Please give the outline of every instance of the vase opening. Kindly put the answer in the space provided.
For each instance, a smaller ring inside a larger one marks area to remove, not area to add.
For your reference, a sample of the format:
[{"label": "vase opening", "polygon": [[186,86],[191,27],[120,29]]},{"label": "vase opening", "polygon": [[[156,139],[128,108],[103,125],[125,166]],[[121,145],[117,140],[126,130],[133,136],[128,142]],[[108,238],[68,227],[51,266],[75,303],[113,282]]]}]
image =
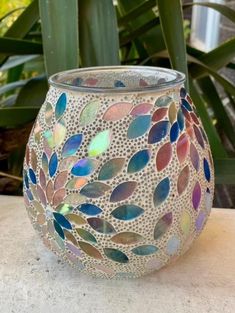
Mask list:
[{"label": "vase opening", "polygon": [[117,92],[146,92],[167,89],[183,84],[185,80],[185,75],[182,73],[174,70],[156,67],[136,66],[106,66],[102,67],[94,67],[71,70],[58,73],[50,77],[49,82],[52,86],[59,88],[71,90],[79,92],[98,92],[102,93]]}]

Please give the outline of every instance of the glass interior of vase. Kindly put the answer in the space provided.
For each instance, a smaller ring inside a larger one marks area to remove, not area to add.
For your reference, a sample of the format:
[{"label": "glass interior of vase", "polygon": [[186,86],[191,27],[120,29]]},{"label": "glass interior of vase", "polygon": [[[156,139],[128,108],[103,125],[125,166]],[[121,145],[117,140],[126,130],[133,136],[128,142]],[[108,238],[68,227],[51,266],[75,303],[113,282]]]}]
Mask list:
[{"label": "glass interior of vase", "polygon": [[72,87],[92,87],[104,89],[115,88],[124,88],[133,89],[141,87],[153,87],[155,86],[159,88],[163,86],[180,83],[184,77],[181,73],[171,70],[162,68],[134,67],[115,67],[107,68],[105,67],[101,68],[97,67],[97,68],[86,69],[82,69],[65,72],[57,74],[54,81],[56,83],[62,83]]}]

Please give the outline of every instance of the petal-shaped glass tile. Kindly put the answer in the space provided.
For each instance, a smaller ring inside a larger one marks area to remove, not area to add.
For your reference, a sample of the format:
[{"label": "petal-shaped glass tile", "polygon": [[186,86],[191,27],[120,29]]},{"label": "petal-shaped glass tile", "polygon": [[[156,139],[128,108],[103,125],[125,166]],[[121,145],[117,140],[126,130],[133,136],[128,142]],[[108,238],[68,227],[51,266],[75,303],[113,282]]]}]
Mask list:
[{"label": "petal-shaped glass tile", "polygon": [[119,103],[112,104],[106,111],[103,116],[103,119],[107,121],[116,121],[121,119],[128,115],[131,110],[133,106],[133,104],[129,102],[117,102]]},{"label": "petal-shaped glass tile", "polygon": [[42,129],[39,123],[40,122],[36,122],[34,129],[33,127],[34,139],[37,144],[39,144],[41,137],[41,133]]},{"label": "petal-shaped glass tile", "polygon": [[66,185],[66,188],[69,189],[75,189],[73,190],[81,189],[86,183],[87,185],[88,180],[86,178],[82,177],[76,178],[78,177],[73,177],[75,178],[70,179]]},{"label": "petal-shaped glass tile", "polygon": [[51,203],[52,201],[53,196],[54,192],[54,188],[53,183],[51,180],[49,180],[46,187],[46,194],[48,203]]},{"label": "petal-shaped glass tile", "polygon": [[76,226],[78,225],[79,226],[85,224],[86,224],[86,220],[82,217],[79,215],[71,213],[67,214],[66,215],[66,220],[67,218],[70,222]]},{"label": "petal-shaped glass tile", "polygon": [[193,190],[192,195],[192,199],[193,207],[195,210],[199,210],[198,209],[200,203],[201,197],[201,188],[199,182],[196,182],[196,183]]},{"label": "petal-shaped glass tile", "polygon": [[198,152],[194,144],[191,141],[190,148],[190,155],[191,161],[193,166],[197,172],[199,171],[200,163],[199,153]]},{"label": "petal-shaped glass tile", "polygon": [[190,115],[194,123],[198,125],[200,124],[198,118],[194,112],[191,112]]},{"label": "petal-shaped glass tile", "polygon": [[30,161],[32,169],[36,172],[37,166],[37,157],[36,153],[34,149],[31,149],[30,157]]},{"label": "petal-shaped glass tile", "polygon": [[53,134],[51,130],[46,130],[45,132],[44,130],[43,136],[45,140],[49,147],[49,148],[53,148],[54,147],[54,143]]},{"label": "petal-shaped glass tile", "polygon": [[85,214],[90,216],[94,216],[100,214],[102,211],[99,207],[93,204],[89,203],[84,203],[82,204],[77,207],[79,211]]},{"label": "petal-shaped glass tile", "polygon": [[108,267],[101,264],[93,264],[92,267],[93,267],[99,271],[103,273],[110,275],[108,276],[113,276],[115,273],[113,269],[109,268]]},{"label": "petal-shaped glass tile", "polygon": [[38,184],[37,187],[37,193],[40,200],[43,205],[46,206],[47,203],[44,191],[43,190]]},{"label": "petal-shaped glass tile", "polygon": [[47,102],[46,104],[45,111],[45,121],[47,125],[51,125],[52,118],[53,114],[53,108],[51,104],[52,103]]},{"label": "petal-shaped glass tile", "polygon": [[162,217],[161,218],[156,224],[154,230],[154,239],[156,240],[163,236],[168,230],[172,224],[173,218],[172,212],[168,212],[170,213],[167,213]]},{"label": "petal-shaped glass tile", "polygon": [[93,246],[90,244],[86,242],[80,241],[78,243],[82,251],[84,252],[91,257],[95,258],[96,259],[101,259],[103,258],[101,254],[98,249]]},{"label": "petal-shaped glass tile", "polygon": [[171,124],[174,124],[172,123],[176,120],[177,114],[177,110],[175,102],[172,102],[169,108],[168,113],[168,117]]},{"label": "petal-shaped glass tile", "polygon": [[187,110],[191,112],[192,110],[192,108],[188,101],[185,99],[181,99],[181,103],[183,107],[184,106]]},{"label": "petal-shaped glass tile", "polygon": [[71,232],[65,229],[63,229],[64,234],[66,239],[76,246],[77,246],[77,241],[76,239]]},{"label": "petal-shaped glass tile", "polygon": [[199,127],[200,131],[205,142],[208,143],[208,139],[206,134],[204,130],[200,125]]},{"label": "petal-shaped glass tile", "polygon": [[166,253],[171,256],[176,254],[180,247],[180,243],[181,244],[179,237],[178,239],[178,236],[174,235],[171,237],[170,238],[167,243],[166,249]]},{"label": "petal-shaped glass tile", "polygon": [[135,105],[135,106],[132,110],[130,114],[133,116],[143,115],[146,114],[152,109],[153,105],[151,103],[145,102],[147,103],[142,103]]},{"label": "petal-shaped glass tile", "polygon": [[26,145],[25,156],[25,161],[28,166],[29,166],[30,154],[30,150],[28,144]]},{"label": "petal-shaped glass tile", "polygon": [[68,173],[67,171],[62,171],[64,172],[61,172],[56,176],[54,184],[54,189],[57,190],[63,187],[64,187],[64,186],[67,181]]},{"label": "petal-shaped glass tile", "polygon": [[41,168],[39,172],[39,181],[42,188],[45,189],[46,187],[46,177],[44,172],[42,168]]},{"label": "petal-shaped glass tile", "polygon": [[121,251],[117,249],[109,248],[104,248],[104,252],[107,257],[112,260],[119,263],[128,263],[129,260],[126,254]]},{"label": "petal-shaped glass tile", "polygon": [[86,176],[92,174],[97,166],[98,163],[97,160],[89,158],[86,158],[79,160],[73,167],[71,171],[72,174],[76,176]]},{"label": "petal-shaped glass tile", "polygon": [[42,166],[44,173],[47,173],[49,164],[48,161],[47,155],[44,153],[43,152],[42,159]]},{"label": "petal-shaped glass tile", "polygon": [[140,79],[139,82],[139,86],[144,87],[144,86],[148,86],[148,84],[144,79]]},{"label": "petal-shaped glass tile", "polygon": [[136,218],[144,213],[144,210],[140,207],[136,205],[132,204],[124,204],[114,209],[111,213],[111,215],[117,219],[125,221],[136,219]]},{"label": "petal-shaped glass tile", "polygon": [[164,137],[165,138],[168,133],[170,126],[170,125],[169,121],[165,120],[163,121],[161,121],[153,125],[149,132],[148,139],[148,143],[151,144],[157,143],[161,141]]},{"label": "petal-shaped glass tile", "polygon": [[62,201],[63,203],[64,196],[65,198],[66,193],[64,188],[60,188],[62,189],[58,189],[54,194],[53,199],[53,206],[58,206]]},{"label": "petal-shaped glass tile", "polygon": [[126,245],[135,244],[140,242],[144,240],[143,236],[140,235],[140,234],[132,232],[122,232],[115,235],[111,238],[111,241],[116,242],[114,243]]},{"label": "petal-shaped glass tile", "polygon": [[169,105],[172,101],[172,98],[168,96],[165,95],[160,97],[156,100],[155,104],[156,106],[161,107],[165,107]]},{"label": "petal-shaped glass tile", "polygon": [[191,216],[188,211],[184,210],[182,214],[180,220],[180,226],[182,231],[185,237],[186,236],[189,234],[191,226]]},{"label": "petal-shaped glass tile", "polygon": [[65,197],[64,202],[65,203],[73,205],[77,205],[84,202],[86,200],[85,196],[84,196],[79,193],[70,193]]},{"label": "petal-shaped glass tile", "polygon": [[98,179],[99,180],[107,180],[112,178],[116,176],[121,171],[123,167],[125,162],[125,158],[117,157],[119,158],[114,158],[112,159],[107,161],[101,168],[99,172]]},{"label": "petal-shaped glass tile", "polygon": [[204,149],[205,147],[203,138],[201,133],[198,127],[194,124],[193,127],[196,139],[197,139],[197,141],[202,148]]},{"label": "petal-shaped glass tile", "polygon": [[26,192],[28,199],[28,200],[32,201],[33,200],[33,196],[31,191],[28,189],[27,188]]},{"label": "petal-shaped glass tile", "polygon": [[157,270],[161,268],[164,264],[163,261],[157,258],[151,258],[148,262],[147,260],[146,267],[147,269],[153,271],[153,270]]},{"label": "petal-shaped glass tile", "polygon": [[76,228],[76,231],[81,238],[86,241],[96,244],[97,242],[96,238],[88,231],[85,229],[80,228]]},{"label": "petal-shaped glass tile", "polygon": [[124,83],[123,82],[119,80],[115,80],[114,83],[114,87],[126,87]]},{"label": "petal-shaped glass tile", "polygon": [[96,217],[90,217],[92,218],[87,218],[87,221],[90,226],[96,231],[103,234],[112,234],[116,232],[114,228],[110,223],[103,219]]},{"label": "petal-shaped glass tile", "polygon": [[37,179],[35,173],[33,169],[29,168],[28,175],[29,173],[29,177],[32,183],[35,184],[37,183]]},{"label": "petal-shaped glass tile", "polygon": [[181,98],[185,98],[187,94],[187,92],[185,88],[183,86],[180,90],[180,96]]},{"label": "petal-shaped glass tile", "polygon": [[97,83],[98,81],[99,80],[93,77],[90,77],[86,79],[84,83],[85,84],[89,86],[95,86]]},{"label": "petal-shaped glass tile", "polygon": [[171,125],[170,134],[170,139],[171,143],[175,142],[178,138],[180,131],[179,125],[178,122],[174,122],[172,126]]},{"label": "petal-shaped glass tile", "polygon": [[35,208],[38,213],[44,213],[45,212],[44,209],[41,204],[37,201],[32,201],[32,204],[34,208]]},{"label": "petal-shaped glass tile", "polygon": [[70,223],[66,218],[66,217],[61,214],[57,212],[53,212],[54,217],[57,222],[58,223],[59,223],[61,227],[68,229],[72,229],[72,225]]},{"label": "petal-shaped glass tile", "polygon": [[177,115],[177,120],[179,127],[180,130],[182,131],[184,128],[185,123],[184,122],[184,116],[181,109],[179,109]]},{"label": "petal-shaped glass tile", "polygon": [[131,196],[137,186],[137,183],[134,181],[127,181],[129,182],[124,182],[115,187],[110,197],[110,202],[116,202],[124,200]]},{"label": "petal-shaped glass tile", "polygon": [[55,219],[53,222],[55,230],[62,239],[64,239],[65,238],[63,230],[59,224]]},{"label": "petal-shaped glass tile", "polygon": [[176,151],[177,149],[177,156],[180,163],[183,163],[187,157],[187,156],[189,152],[189,141],[187,136],[184,132],[179,138],[177,142]]},{"label": "petal-shaped glass tile", "polygon": [[170,181],[168,177],[167,177],[158,183],[155,189],[153,197],[154,206],[156,207],[162,204],[167,198],[169,194],[170,190]]},{"label": "petal-shaped glass tile", "polygon": [[203,164],[204,174],[207,181],[210,182],[211,177],[209,164],[207,160],[204,158],[203,160]]},{"label": "petal-shaped glass tile", "polygon": [[149,115],[139,115],[141,116],[137,116],[130,124],[127,133],[127,137],[130,139],[134,139],[142,136],[146,133],[150,126],[151,120],[151,116]]},{"label": "petal-shaped glass tile", "polygon": [[94,157],[99,155],[103,153],[108,149],[111,142],[111,130],[106,130],[99,132],[91,141],[88,147],[88,153],[90,157]]},{"label": "petal-shaped glass tile", "polygon": [[66,170],[67,171],[71,170],[71,169],[78,160],[79,159],[75,156],[71,156],[61,160],[59,166],[59,170],[62,171]]},{"label": "petal-shaped glass tile", "polygon": [[62,157],[67,157],[72,155],[77,152],[82,142],[83,135],[81,134],[77,134],[68,138],[63,147],[62,152]]},{"label": "petal-shaped glass tile", "polygon": [[206,213],[204,211],[200,211],[195,223],[196,230],[199,232],[200,231],[201,231],[205,223],[206,219]]},{"label": "petal-shaped glass tile", "polygon": [[80,126],[85,126],[90,124],[95,120],[98,113],[99,108],[100,106],[100,102],[96,100],[95,100],[88,102],[82,111],[80,115],[79,122]]},{"label": "petal-shaped glass tile", "polygon": [[152,245],[142,245],[137,247],[136,247],[131,250],[135,255],[142,256],[150,255],[155,253],[159,250],[158,249],[156,246]]},{"label": "petal-shaped glass tile", "polygon": [[170,142],[168,142],[161,146],[157,153],[156,158],[156,167],[158,171],[160,171],[167,167],[167,166],[170,162],[172,157],[172,146]]},{"label": "petal-shaped glass tile", "polygon": [[82,257],[83,255],[80,249],[78,249],[75,245],[71,244],[68,242],[66,242],[66,246],[71,252],[79,257]]},{"label": "petal-shaped glass tile", "polygon": [[181,109],[184,116],[187,121],[191,123],[191,116],[188,110],[183,106],[181,106]]},{"label": "petal-shaped glass tile", "polygon": [[157,122],[163,119],[167,114],[168,108],[160,108],[158,109],[154,112],[152,116],[152,120],[153,122]]},{"label": "petal-shaped glass tile", "polygon": [[55,174],[57,170],[58,164],[58,160],[56,152],[54,152],[51,157],[49,161],[49,173],[50,177],[53,177]]},{"label": "petal-shaped glass tile", "polygon": [[24,184],[27,189],[29,188],[29,179],[26,171],[25,170],[23,171],[24,175],[23,176],[24,180]]},{"label": "petal-shaped glass tile", "polygon": [[65,93],[62,93],[57,101],[55,108],[55,116],[57,120],[61,118],[61,117],[64,113],[66,109],[67,100],[66,95]]},{"label": "petal-shaped glass tile", "polygon": [[55,124],[53,132],[53,138],[54,146],[56,147],[60,145],[64,140],[66,135],[66,129],[65,124],[63,120],[61,120]]},{"label": "petal-shaped glass tile", "polygon": [[105,183],[99,182],[94,181],[94,182],[89,183],[83,187],[80,191],[80,194],[86,197],[93,198],[98,198],[102,196],[108,191],[109,191],[111,187]]},{"label": "petal-shaped glass tile", "polygon": [[177,190],[179,195],[180,195],[184,192],[188,185],[190,176],[189,166],[187,164],[181,171],[178,177],[177,184]]},{"label": "petal-shaped glass tile", "polygon": [[151,153],[152,152],[148,149],[144,149],[139,151],[132,156],[128,164],[127,172],[130,173],[134,173],[142,170],[148,163],[150,159]]},{"label": "petal-shaped glass tile", "polygon": [[59,213],[64,215],[69,213],[72,212],[73,208],[71,205],[64,203],[59,204],[56,208],[56,211]]}]

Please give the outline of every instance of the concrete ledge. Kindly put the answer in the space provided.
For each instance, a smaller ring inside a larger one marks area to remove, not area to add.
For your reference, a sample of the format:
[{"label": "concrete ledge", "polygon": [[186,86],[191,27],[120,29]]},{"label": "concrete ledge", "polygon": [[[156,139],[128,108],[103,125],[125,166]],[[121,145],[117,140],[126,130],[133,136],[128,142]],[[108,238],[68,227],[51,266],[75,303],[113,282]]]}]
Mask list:
[{"label": "concrete ledge", "polygon": [[0,267],[0,311],[4,313],[13,312],[22,313],[35,312],[58,313],[62,312],[91,313],[121,312],[154,313],[203,313],[207,312],[216,313],[235,313],[235,210],[219,209],[213,209],[211,216],[203,233],[187,253],[170,266],[152,274],[136,280],[115,280],[111,281],[92,278],[78,273],[68,265],[62,262],[44,247],[31,226],[24,207],[22,198],[0,196],[1,205],[0,212],[0,236],[1,244]]}]

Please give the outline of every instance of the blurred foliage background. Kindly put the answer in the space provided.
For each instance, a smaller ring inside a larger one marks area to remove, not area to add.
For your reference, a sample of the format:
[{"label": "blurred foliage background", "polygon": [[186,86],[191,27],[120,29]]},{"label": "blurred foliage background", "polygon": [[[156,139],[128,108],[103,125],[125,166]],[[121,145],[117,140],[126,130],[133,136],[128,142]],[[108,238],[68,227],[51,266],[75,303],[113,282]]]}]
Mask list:
[{"label": "blurred foliage background", "polygon": [[[221,70],[227,68],[235,72],[235,37],[230,38],[212,51],[206,53],[191,46],[188,39],[191,31],[190,21],[184,18],[186,12],[196,5],[209,7],[217,11],[235,24],[235,11],[225,5],[211,2],[203,2],[183,3],[179,0],[119,0],[114,2],[110,0],[46,0],[1,0],[0,15],[0,194],[21,194],[22,180],[21,176],[25,145],[35,118],[48,90],[47,77],[56,72],[78,67],[124,64],[171,67],[185,73],[188,79],[186,83],[203,123],[210,142],[216,170],[216,192],[215,205],[233,206],[235,177],[235,128],[234,124],[235,108],[235,83],[222,74]],[[230,202],[225,201],[229,198]]]}]

